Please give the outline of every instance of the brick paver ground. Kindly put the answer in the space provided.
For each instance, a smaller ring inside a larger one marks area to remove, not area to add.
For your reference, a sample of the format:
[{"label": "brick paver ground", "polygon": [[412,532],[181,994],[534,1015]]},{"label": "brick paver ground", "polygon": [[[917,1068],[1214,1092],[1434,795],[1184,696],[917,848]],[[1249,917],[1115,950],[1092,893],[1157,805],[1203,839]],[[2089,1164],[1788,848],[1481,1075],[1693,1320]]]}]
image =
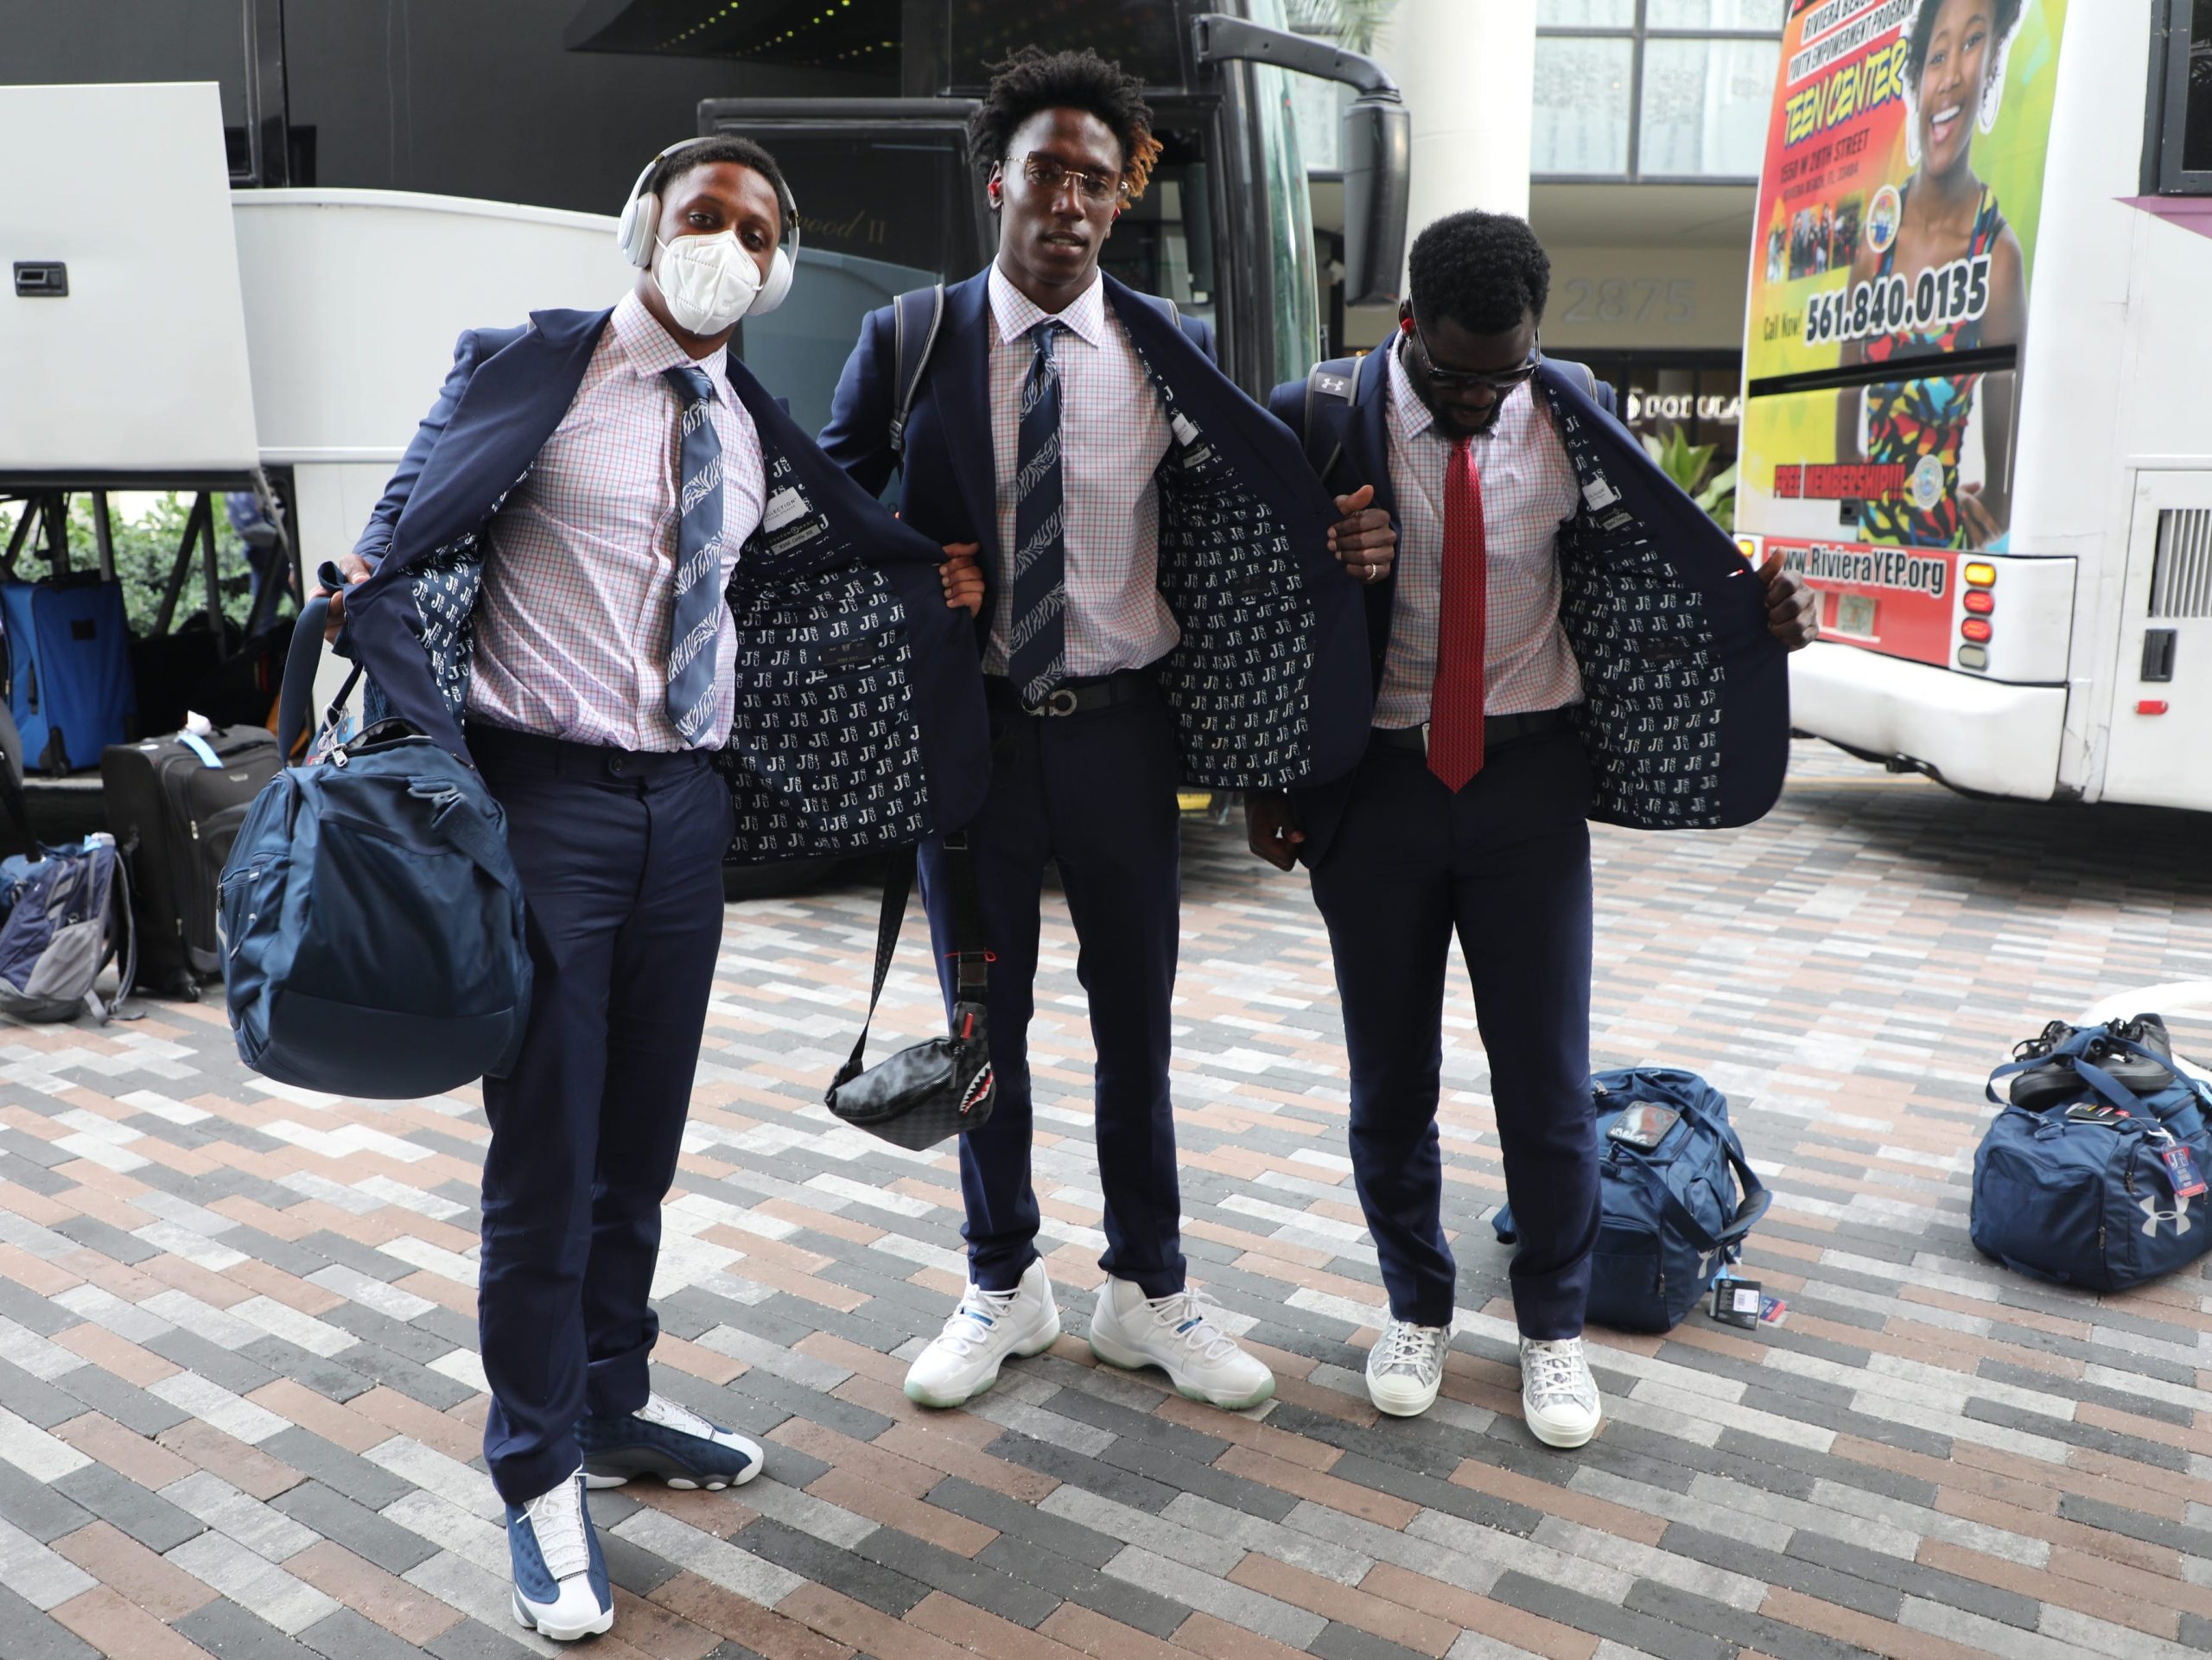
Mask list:
[{"label": "brick paver ground", "polygon": [[[1100,1243],[1080,990],[1064,913],[1050,914],[1034,1053],[1042,1097],[1037,1176],[1069,1335],[963,1412],[916,1410],[898,1383],[962,1285],[954,1164],[834,1129],[817,1097],[856,1024],[874,902],[861,879],[816,896],[734,907],[660,1279],[659,1387],[766,1439],[770,1474],[733,1496],[629,1490],[594,1495],[620,1611],[598,1655],[892,1660],[1477,1657],[2168,1656],[2212,1649],[2212,1296],[2202,1272],[2103,1299],[2029,1283],[1977,1258],[1965,1236],[1980,1076],[2017,1037],[2109,991],[2212,974],[2212,879],[2202,821],[2146,812],[1977,804],[1807,747],[1782,808],[1745,832],[1669,837],[1600,831],[1597,1061],[1694,1066],[1726,1090],[1777,1200],[1747,1267],[1790,1305],[1781,1327],[1742,1333],[1695,1315],[1666,1339],[1596,1336],[1609,1421],[1579,1455],[1537,1447],[1520,1423],[1504,1264],[1485,1219],[1503,1198],[1482,1054],[1460,981],[1447,1026],[1448,1224],[1459,1239],[1462,1316],[1439,1407],[1421,1421],[1376,1421],[1358,1372],[1382,1304],[1344,1156],[1344,1070],[1322,933],[1300,879],[1265,872],[1227,829],[1190,835],[1176,1083],[1192,1268],[1281,1377],[1269,1407],[1232,1417],[1092,1363],[1082,1338]],[[236,1064],[219,1007],[156,1004],[135,1025],[0,1030],[0,1647],[8,1660],[87,1656],[493,1657],[550,1649],[511,1623],[495,1496],[475,1458],[484,1398],[473,1321],[475,1177],[486,1130],[473,1092],[404,1105],[336,1101],[258,1081]],[[910,939],[883,1035],[922,1035],[935,1010],[920,947]]]}]

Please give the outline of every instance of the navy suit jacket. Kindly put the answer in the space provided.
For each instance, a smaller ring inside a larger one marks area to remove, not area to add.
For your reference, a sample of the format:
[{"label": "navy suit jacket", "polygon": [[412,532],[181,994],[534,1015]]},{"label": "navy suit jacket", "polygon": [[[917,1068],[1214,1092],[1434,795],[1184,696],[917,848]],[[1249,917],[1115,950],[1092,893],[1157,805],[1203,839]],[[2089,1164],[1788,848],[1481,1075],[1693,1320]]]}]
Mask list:
[{"label": "navy suit jacket", "polygon": [[[1584,682],[1581,731],[1592,767],[1594,819],[1642,828],[1730,827],[1757,821],[1777,799],[1787,766],[1789,723],[1786,650],[1769,633],[1763,587],[1731,537],[1668,478],[1624,427],[1584,390],[1580,376],[1544,363],[1531,391],[1548,398],[1582,490],[1577,513],[1560,526],[1561,617]],[[1359,360],[1351,399],[1315,398],[1313,417],[1321,431],[1308,452],[1328,468],[1326,486],[1341,493],[1372,483],[1376,505],[1397,518],[1386,425],[1385,347]],[[1347,781],[1299,792],[1296,805],[1309,863],[1322,859],[1351,793]],[[1372,687],[1381,684],[1394,604],[1395,567],[1389,578],[1365,587],[1365,620]],[[1270,396],[1270,409],[1302,433],[1306,421],[1307,381],[1281,385]]]},{"label": "navy suit jacket", "polygon": [[[980,805],[988,779],[988,736],[975,638],[965,614],[945,606],[939,579],[940,546],[905,526],[829,460],[741,364],[729,359],[726,382],[758,429],[775,530],[764,524],[744,544],[726,594],[739,635],[733,729],[715,761],[729,782],[738,814],[733,858],[755,860],[898,846],[960,827]],[[405,453],[356,548],[377,573],[348,594],[339,650],[360,662],[373,686],[369,714],[395,713],[466,760],[462,728],[486,527],[567,412],[612,312],[534,312],[529,326],[464,333],[442,391]]]},{"label": "navy suit jacket", "polygon": [[[1185,780],[1224,788],[1275,787],[1338,776],[1355,766],[1364,747],[1372,697],[1358,588],[1327,550],[1326,533],[1338,515],[1289,431],[1255,404],[1212,363],[1211,328],[1188,318],[1179,330],[1157,305],[1108,276],[1105,294],[1166,404],[1174,439],[1154,475],[1160,487],[1159,585],[1183,639],[1160,664],[1160,684],[1177,722]],[[986,271],[947,289],[941,328],[906,427],[903,466],[887,436],[897,391],[892,308],[870,313],[841,377],[821,445],[866,491],[880,492],[899,467],[899,515],[935,543],[976,542],[988,587],[1000,566],[988,364],[992,328]],[[988,590],[977,638],[993,614]]]}]

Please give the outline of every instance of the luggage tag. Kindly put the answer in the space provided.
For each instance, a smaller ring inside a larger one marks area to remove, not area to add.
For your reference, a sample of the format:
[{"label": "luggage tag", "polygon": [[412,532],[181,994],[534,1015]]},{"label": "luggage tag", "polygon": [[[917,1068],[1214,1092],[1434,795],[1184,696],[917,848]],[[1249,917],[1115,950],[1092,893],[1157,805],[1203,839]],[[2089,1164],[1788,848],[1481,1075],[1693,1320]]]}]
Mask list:
[{"label": "luggage tag", "polygon": [[2192,1148],[2185,1144],[2177,1144],[2160,1148],[2159,1153],[2177,1198],[2184,1199],[2204,1194],[2208,1190],[2207,1181],[2196,1167]]},{"label": "luggage tag", "polygon": [[1746,1329],[1755,1328],[1761,1322],[1764,1304],[1777,1301],[1763,1297],[1758,1282],[1724,1274],[1713,1282],[1711,1314],[1715,1320]]}]

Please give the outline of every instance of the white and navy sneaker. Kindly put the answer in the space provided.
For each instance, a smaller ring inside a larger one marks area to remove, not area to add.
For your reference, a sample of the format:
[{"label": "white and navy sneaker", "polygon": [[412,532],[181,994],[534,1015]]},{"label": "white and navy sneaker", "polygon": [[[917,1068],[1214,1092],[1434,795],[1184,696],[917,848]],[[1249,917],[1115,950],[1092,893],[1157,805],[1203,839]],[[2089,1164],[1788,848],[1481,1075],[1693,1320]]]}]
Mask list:
[{"label": "white and navy sneaker", "polygon": [[1182,1396],[1236,1411],[1257,1406],[1273,1396],[1276,1383],[1270,1370],[1215,1322],[1212,1313],[1221,1306],[1209,1295],[1190,1288],[1164,1298],[1147,1299],[1135,1282],[1109,1276],[1101,1287],[1090,1331],[1090,1349],[1100,1360],[1128,1370],[1155,1365],[1166,1371]]},{"label": "white and navy sneaker", "polygon": [[1531,1433],[1541,1442],[1554,1448],[1573,1449],[1586,1444],[1595,1434],[1603,1417],[1599,1392],[1586,1361],[1581,1337],[1554,1340],[1538,1340],[1522,1336],[1520,1345],[1524,1418]]},{"label": "white and navy sneaker", "polygon": [[1364,1371],[1371,1402],[1378,1410],[1390,1415],[1407,1417],[1421,1415],[1433,1405],[1439,1393],[1450,1335],[1450,1326],[1422,1326],[1393,1317],[1371,1350]]},{"label": "white and navy sneaker", "polygon": [[905,1395],[916,1403],[934,1408],[954,1408],[991,1388],[1007,1356],[1032,1357],[1055,1343],[1061,1331],[1056,1301],[1040,1258],[1030,1263],[1014,1290],[986,1292],[970,1282],[960,1302],[938,1337],[913,1360],[904,1383]]},{"label": "white and navy sneaker", "polygon": [[512,1612],[518,1622],[551,1640],[566,1642],[609,1631],[614,1619],[608,1573],[587,1508],[582,1472],[579,1470],[551,1490],[520,1506],[509,1504],[506,1512],[513,1584]]},{"label": "white and navy sneaker", "polygon": [[620,1486],[636,1476],[656,1476],[671,1488],[717,1490],[745,1484],[760,1472],[764,1456],[759,1445],[656,1393],[637,1412],[622,1417],[588,1417],[577,1426],[586,1483],[592,1488]]}]

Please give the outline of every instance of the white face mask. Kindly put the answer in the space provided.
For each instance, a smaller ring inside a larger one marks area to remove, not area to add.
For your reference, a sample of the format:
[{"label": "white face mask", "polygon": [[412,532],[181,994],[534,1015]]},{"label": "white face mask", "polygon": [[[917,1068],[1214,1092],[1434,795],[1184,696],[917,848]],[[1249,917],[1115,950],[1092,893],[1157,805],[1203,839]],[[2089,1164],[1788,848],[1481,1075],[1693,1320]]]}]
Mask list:
[{"label": "white face mask", "polygon": [[677,326],[695,335],[711,336],[731,328],[746,314],[760,291],[763,278],[753,255],[739,245],[734,230],[713,234],[686,236],[659,243],[652,270]]}]

